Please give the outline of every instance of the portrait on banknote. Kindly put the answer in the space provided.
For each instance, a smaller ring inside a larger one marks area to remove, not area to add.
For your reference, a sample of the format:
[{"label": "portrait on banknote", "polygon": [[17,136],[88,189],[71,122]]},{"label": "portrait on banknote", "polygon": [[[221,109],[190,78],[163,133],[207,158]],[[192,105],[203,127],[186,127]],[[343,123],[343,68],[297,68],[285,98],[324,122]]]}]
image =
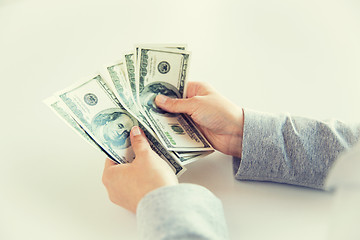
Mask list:
[{"label": "portrait on banknote", "polygon": [[137,120],[126,111],[118,108],[114,108],[112,109],[107,109],[97,114],[93,119],[91,124],[94,131],[95,135],[105,143],[112,146],[113,148],[122,149],[128,148],[131,145],[130,140],[130,133],[131,129],[134,125],[138,125]]}]

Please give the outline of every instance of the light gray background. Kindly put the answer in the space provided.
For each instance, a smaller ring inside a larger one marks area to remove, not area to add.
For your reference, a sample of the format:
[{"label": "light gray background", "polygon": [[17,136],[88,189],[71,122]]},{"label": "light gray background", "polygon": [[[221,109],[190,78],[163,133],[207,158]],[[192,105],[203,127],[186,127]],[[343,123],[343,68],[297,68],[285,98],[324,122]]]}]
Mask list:
[{"label": "light gray background", "polygon": [[[68,0],[56,1],[34,0],[0,0],[0,73],[1,81],[0,222],[0,239],[136,239],[136,220],[134,215],[110,203],[101,182],[104,154],[98,152],[80,138],[41,102],[55,92],[89,76],[105,64],[118,59],[120,54],[132,49],[135,43],[187,43],[192,55],[189,81],[207,81],[230,99],[242,107],[271,112],[285,112],[320,119],[335,118],[346,121],[360,120],[359,104],[360,74],[360,2],[355,0],[332,1],[318,0],[294,1],[283,0],[227,1],[114,1]],[[190,165],[179,181],[199,184],[208,188],[223,201],[231,239],[327,239],[334,198],[332,194],[279,184],[238,182],[232,178],[231,157],[216,153]]]}]

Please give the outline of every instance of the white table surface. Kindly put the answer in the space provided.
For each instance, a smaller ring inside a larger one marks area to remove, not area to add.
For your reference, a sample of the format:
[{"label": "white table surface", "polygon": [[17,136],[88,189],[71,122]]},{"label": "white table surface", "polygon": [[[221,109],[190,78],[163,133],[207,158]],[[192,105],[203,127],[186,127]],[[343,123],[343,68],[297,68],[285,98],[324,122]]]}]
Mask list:
[{"label": "white table surface", "polygon": [[[53,239],[108,239],[135,239],[137,235],[135,216],[111,203],[101,182],[104,154],[98,152],[79,137],[42,103],[43,99],[79,80],[86,78],[106,64],[118,59],[120,54],[132,49],[135,43],[187,43],[192,55],[189,81],[207,81],[230,99],[242,107],[271,112],[285,112],[320,119],[334,118],[346,121],[360,120],[359,102],[360,76],[360,2],[348,0],[340,1],[311,0],[307,1],[268,0],[246,1],[166,1],[66,0],[56,1],[34,0],[0,0],[0,75],[1,79],[0,190],[0,239]],[[233,179],[231,157],[215,153],[188,166],[188,170],[179,181],[204,185],[223,201],[231,239],[328,239],[334,199],[334,194],[304,188],[268,183],[240,182]]]}]

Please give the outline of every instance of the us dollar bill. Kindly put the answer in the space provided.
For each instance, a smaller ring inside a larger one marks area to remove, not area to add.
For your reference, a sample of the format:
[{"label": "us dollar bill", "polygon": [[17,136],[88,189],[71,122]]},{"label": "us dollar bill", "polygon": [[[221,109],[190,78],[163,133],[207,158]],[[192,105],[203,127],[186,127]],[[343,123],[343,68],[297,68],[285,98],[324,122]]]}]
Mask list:
[{"label": "us dollar bill", "polygon": [[129,163],[136,157],[130,143],[130,131],[133,126],[138,126],[137,120],[124,109],[99,74],[92,79],[76,85],[59,93],[58,96],[69,110],[69,112],[72,116],[82,127],[111,157],[115,161],[119,163]]},{"label": "us dollar bill", "polygon": [[136,125],[142,128],[148,139],[151,147],[156,153],[165,160],[177,175],[180,175],[187,169],[181,165],[179,160],[175,155],[164,148],[156,138],[124,108],[99,74],[90,80],[61,92],[57,95],[62,101],[69,114],[79,126],[77,130],[84,137],[88,136],[88,140],[92,140],[97,145],[99,149],[106,153],[110,158],[119,163],[126,163],[130,162],[134,159],[135,155],[132,149],[129,136],[131,128]]},{"label": "us dollar bill", "polygon": [[138,94],[137,94],[139,90],[138,88],[139,84],[138,77],[136,69],[138,60],[139,50],[141,48],[156,48],[154,49],[160,48],[175,49],[182,50],[186,50],[187,45],[185,44],[141,44],[143,45],[139,45],[135,46],[135,51],[131,53],[128,53],[124,55],[125,60],[125,64],[127,75],[128,80],[130,83],[132,90],[133,95],[136,103],[138,103]]},{"label": "us dollar bill", "polygon": [[172,98],[183,98],[185,91],[187,72],[190,53],[185,51],[170,49],[157,49],[141,47],[138,50],[137,74],[138,78],[137,95],[138,103],[152,128],[166,148],[173,151],[205,151],[212,150],[211,146],[192,121],[186,114],[180,114],[168,113],[157,107],[154,101],[157,94],[162,94]]}]

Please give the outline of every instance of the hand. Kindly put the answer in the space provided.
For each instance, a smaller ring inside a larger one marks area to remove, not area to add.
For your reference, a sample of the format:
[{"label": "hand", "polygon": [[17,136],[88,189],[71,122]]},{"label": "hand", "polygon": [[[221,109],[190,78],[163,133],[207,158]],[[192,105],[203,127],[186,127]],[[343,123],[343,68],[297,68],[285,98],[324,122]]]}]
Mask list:
[{"label": "hand", "polygon": [[111,159],[106,159],[102,180],[108,192],[110,200],[114,203],[135,213],[138,204],[143,197],[148,193],[163,186],[175,185],[178,184],[178,180],[170,166],[152,150],[142,130],[138,127],[133,127],[130,135],[132,147],[136,156],[132,163],[126,164],[115,164]]},{"label": "hand", "polygon": [[156,104],[161,108],[166,111],[174,113],[185,113],[190,116],[215,149],[221,151],[222,153],[238,157],[241,157],[242,147],[243,128],[244,120],[243,110],[218,93],[210,86],[204,83],[198,82],[189,82],[187,88],[187,99],[173,99],[162,95],[158,95],[155,100]]}]

